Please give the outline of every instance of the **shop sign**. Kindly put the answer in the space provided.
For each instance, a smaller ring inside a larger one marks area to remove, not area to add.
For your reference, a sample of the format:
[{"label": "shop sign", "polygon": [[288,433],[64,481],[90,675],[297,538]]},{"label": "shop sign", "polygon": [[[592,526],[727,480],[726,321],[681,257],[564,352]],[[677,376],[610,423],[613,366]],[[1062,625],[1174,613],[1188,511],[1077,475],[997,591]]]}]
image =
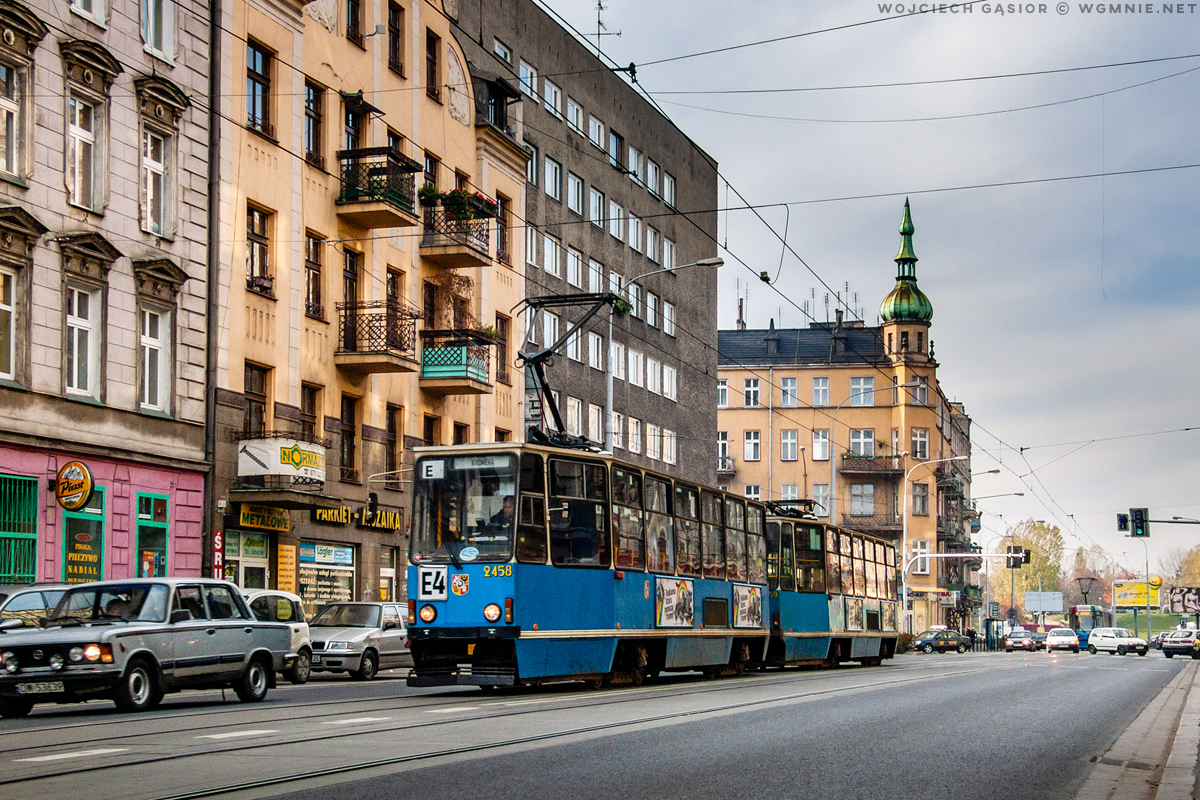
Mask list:
[{"label": "shop sign", "polygon": [[268,539],[267,535],[250,533],[246,532],[241,538],[241,546],[240,553],[241,557],[249,559],[266,559],[268,556]]},{"label": "shop sign", "polygon": [[238,477],[255,476],[278,476],[309,479],[323,482],[325,478],[325,448],[313,443],[284,438],[241,440],[238,449]]},{"label": "shop sign", "polygon": [[216,579],[220,579],[224,578],[224,554],[225,548],[224,533],[221,531],[214,531],[213,538],[212,577]]},{"label": "shop sign", "polygon": [[101,561],[104,549],[103,530],[99,525],[78,524],[65,526],[66,545],[64,578],[66,583],[76,583],[100,580],[103,578]]},{"label": "shop sign", "polygon": [[372,514],[363,509],[359,513],[359,527],[382,530],[389,532],[396,532],[402,528],[402,512],[395,510],[379,509]]},{"label": "shop sign", "polygon": [[76,511],[86,506],[92,495],[94,488],[94,480],[89,468],[80,461],[70,461],[57,472],[55,492],[57,501],[62,508],[69,511]]},{"label": "shop sign", "polygon": [[361,528],[372,529],[395,533],[403,528],[403,514],[400,510],[378,509],[373,513],[367,508],[355,509],[346,505],[335,508],[316,508],[311,511],[311,520],[315,523],[333,525],[348,525],[352,523]]},{"label": "shop sign", "polygon": [[354,563],[354,554],[353,547],[335,545],[313,542],[302,542],[300,546],[299,559],[301,563],[312,563],[327,564],[352,567]]},{"label": "shop sign", "polygon": [[295,593],[297,576],[297,548],[293,545],[286,545],[280,544],[277,548],[277,589]]},{"label": "shop sign", "polygon": [[290,519],[287,511],[282,509],[246,504],[242,504],[241,509],[239,523],[241,527],[256,528],[282,532],[287,532],[290,528]]}]

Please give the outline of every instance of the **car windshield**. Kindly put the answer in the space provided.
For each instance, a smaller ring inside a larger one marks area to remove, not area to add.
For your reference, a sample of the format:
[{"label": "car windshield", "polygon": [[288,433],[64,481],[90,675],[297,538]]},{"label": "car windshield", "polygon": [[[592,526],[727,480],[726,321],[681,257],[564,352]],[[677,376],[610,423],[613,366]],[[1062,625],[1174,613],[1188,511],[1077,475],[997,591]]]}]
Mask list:
[{"label": "car windshield", "polygon": [[929,630],[931,631],[926,631],[918,635],[917,639],[923,639],[935,637],[942,632],[936,631]]},{"label": "car windshield", "polygon": [[367,605],[336,604],[324,607],[310,623],[310,627],[352,627],[375,628],[379,627],[380,611],[379,607]]},{"label": "car windshield", "polygon": [[1120,628],[1116,629],[1113,629],[1113,635],[1118,637],[1125,638],[1133,638],[1131,633],[1127,629]]},{"label": "car windshield", "polygon": [[1014,631],[1009,635],[1013,638],[1022,638],[1030,636],[1029,632],[1021,630],[1023,631]]},{"label": "car windshield", "polygon": [[161,584],[135,584],[131,585],[108,585],[74,589],[65,592],[55,609],[46,620],[46,626],[131,621],[165,621],[169,594],[168,588]]},{"label": "car windshield", "polygon": [[1049,635],[1058,637],[1059,636],[1075,636],[1074,631],[1066,629],[1053,629]]}]

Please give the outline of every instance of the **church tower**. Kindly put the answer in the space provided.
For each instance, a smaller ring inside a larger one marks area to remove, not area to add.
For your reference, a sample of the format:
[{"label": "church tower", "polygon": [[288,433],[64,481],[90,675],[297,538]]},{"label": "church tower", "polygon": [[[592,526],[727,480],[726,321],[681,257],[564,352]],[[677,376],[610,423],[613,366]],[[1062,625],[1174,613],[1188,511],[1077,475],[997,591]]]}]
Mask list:
[{"label": "church tower", "polygon": [[899,230],[902,240],[899,252],[895,258],[898,270],[895,287],[882,303],[880,310],[885,349],[893,363],[919,364],[932,362],[932,354],[928,333],[933,314],[932,303],[917,285],[916,268],[917,257],[913,248],[912,237],[915,229],[912,221],[909,200],[905,200],[903,218]]}]

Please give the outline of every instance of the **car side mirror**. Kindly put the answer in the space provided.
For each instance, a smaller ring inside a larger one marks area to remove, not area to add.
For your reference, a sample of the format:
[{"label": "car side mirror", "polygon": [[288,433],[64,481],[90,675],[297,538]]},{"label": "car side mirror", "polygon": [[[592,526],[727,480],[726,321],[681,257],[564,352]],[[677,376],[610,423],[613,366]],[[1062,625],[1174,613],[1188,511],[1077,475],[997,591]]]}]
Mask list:
[{"label": "car side mirror", "polygon": [[192,615],[190,611],[186,609],[177,609],[171,613],[170,619],[170,623],[173,624],[180,622],[190,621],[192,619]]},{"label": "car side mirror", "polygon": [[0,622],[0,631],[5,631],[24,627],[24,622],[18,618],[11,618],[1,621]]},{"label": "car side mirror", "polygon": [[394,629],[398,627],[398,623],[394,621],[386,621],[383,626],[383,630],[386,631]]}]

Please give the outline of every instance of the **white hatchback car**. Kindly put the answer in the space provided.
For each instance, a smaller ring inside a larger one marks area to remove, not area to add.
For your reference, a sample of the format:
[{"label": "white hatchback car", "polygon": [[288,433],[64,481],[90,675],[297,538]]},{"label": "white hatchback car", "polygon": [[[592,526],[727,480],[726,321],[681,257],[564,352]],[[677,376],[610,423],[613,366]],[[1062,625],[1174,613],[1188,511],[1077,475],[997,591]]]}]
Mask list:
[{"label": "white hatchback car", "polygon": [[1141,656],[1147,655],[1149,647],[1146,640],[1132,635],[1126,628],[1096,628],[1091,631],[1088,638],[1088,649],[1090,653],[1095,654],[1101,650],[1120,655],[1124,655],[1129,652],[1136,652]]},{"label": "white hatchback car", "polygon": [[1077,653],[1079,652],[1079,640],[1075,631],[1067,628],[1055,628],[1048,632],[1045,641],[1045,645],[1048,652],[1053,652],[1059,650],[1067,650]]},{"label": "white hatchback car", "polygon": [[253,590],[245,593],[244,597],[254,616],[260,621],[278,622],[287,624],[292,632],[290,652],[298,654],[295,660],[282,674],[293,684],[303,684],[309,679],[311,672],[312,649],[309,626],[305,619],[300,597],[292,593],[278,590]]}]

